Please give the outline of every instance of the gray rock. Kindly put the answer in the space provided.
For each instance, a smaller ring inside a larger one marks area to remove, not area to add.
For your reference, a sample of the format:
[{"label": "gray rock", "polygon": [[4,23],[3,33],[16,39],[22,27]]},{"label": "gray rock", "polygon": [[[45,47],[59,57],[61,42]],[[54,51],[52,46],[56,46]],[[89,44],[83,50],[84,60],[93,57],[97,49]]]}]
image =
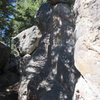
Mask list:
[{"label": "gray rock", "polygon": [[[35,97],[36,99],[43,100],[72,100],[72,96],[74,91],[74,88],[76,81],[80,74],[77,71],[74,66],[73,52],[75,40],[74,37],[74,27],[73,23],[74,17],[70,10],[70,9],[67,4],[64,4],[60,3],[54,6],[52,6],[48,3],[44,3],[40,8],[37,14],[37,18],[39,27],[41,31],[42,36],[40,40],[39,44],[35,51],[30,55],[29,54],[24,56],[21,61],[20,67],[21,71],[20,71],[22,76],[21,81],[19,92],[19,100],[25,100],[30,99]],[[46,16],[46,19],[43,17]],[[45,11],[44,9],[45,7]]]},{"label": "gray rock", "polygon": [[47,23],[51,22],[50,21],[50,19],[52,15],[51,12],[52,14],[52,10],[53,6],[49,3],[46,3],[42,4],[37,12],[36,16],[36,20],[38,24],[38,26],[40,30],[42,33],[43,34],[47,31],[48,27]]},{"label": "gray rock", "polygon": [[10,53],[11,51],[9,47],[7,46],[5,46],[7,45],[1,42],[0,43],[0,71],[3,70],[3,69],[7,62],[10,57]]},{"label": "gray rock", "polygon": [[[18,82],[20,77],[19,76],[18,69],[18,65],[17,60],[15,56],[11,54],[11,50],[10,47],[9,47],[5,44],[0,41],[0,100],[16,100],[18,96],[17,94],[17,91],[14,89],[13,89],[13,93],[11,90],[12,89],[7,89],[9,88],[15,88],[15,87],[14,85]],[[15,91],[16,91],[16,93],[14,93]]]},{"label": "gray rock", "polygon": [[[99,24],[100,18],[100,1],[98,0],[85,0],[79,1],[81,0],[76,0],[75,5],[74,7],[78,15],[77,17],[76,24],[76,30],[75,28],[76,36],[76,40],[77,40],[75,48],[75,64],[76,68],[77,68],[84,78],[80,78],[76,86],[75,92],[76,93],[78,89],[78,91],[79,99],[75,98],[73,99],[76,100],[100,100],[100,94],[99,96],[100,90],[100,22]],[[73,96],[76,97],[77,97],[76,94]],[[83,86],[82,84],[83,81]]]},{"label": "gray rock", "polygon": [[13,38],[14,41],[18,50],[21,55],[30,54],[35,50],[38,45],[41,35],[41,34],[37,26],[32,26],[32,27],[27,29],[23,31],[19,34]]},{"label": "gray rock", "polygon": [[[12,88],[13,86],[13,85],[17,83],[18,82],[19,82],[20,77],[18,69],[19,62],[18,64],[19,60],[18,62],[18,58],[17,58],[13,55],[9,54],[11,55],[6,59],[8,59],[6,63],[5,61],[5,64],[1,70],[0,68],[1,73],[0,74],[0,95],[4,90],[5,92],[7,88],[11,86]],[[3,58],[4,57],[6,56],[2,56],[2,60]],[[6,51],[7,53],[7,50]]]}]

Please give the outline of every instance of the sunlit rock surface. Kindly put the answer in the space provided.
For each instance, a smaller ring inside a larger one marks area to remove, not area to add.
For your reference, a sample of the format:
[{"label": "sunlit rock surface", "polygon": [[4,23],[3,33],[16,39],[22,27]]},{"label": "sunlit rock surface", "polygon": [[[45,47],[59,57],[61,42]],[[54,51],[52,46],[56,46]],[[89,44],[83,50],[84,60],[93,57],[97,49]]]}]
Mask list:
[{"label": "sunlit rock surface", "polygon": [[[85,0],[79,1],[81,0],[76,0],[75,5],[74,4],[76,15],[77,13],[76,27],[75,31],[76,35],[76,40],[77,40],[75,48],[75,57],[74,55],[75,60],[75,64],[76,68],[77,68],[84,78],[80,78],[76,86],[75,93],[78,91],[79,98],[74,98],[74,100],[100,100],[100,94],[99,96],[100,90],[100,22],[99,24],[100,20],[100,1],[98,0]],[[73,96],[75,97],[76,94]]]},{"label": "sunlit rock surface", "polygon": [[18,50],[21,55],[30,54],[38,47],[38,44],[41,37],[41,35],[40,31],[37,26],[32,26],[32,27],[27,29],[23,31],[13,38],[13,40],[15,43]]}]

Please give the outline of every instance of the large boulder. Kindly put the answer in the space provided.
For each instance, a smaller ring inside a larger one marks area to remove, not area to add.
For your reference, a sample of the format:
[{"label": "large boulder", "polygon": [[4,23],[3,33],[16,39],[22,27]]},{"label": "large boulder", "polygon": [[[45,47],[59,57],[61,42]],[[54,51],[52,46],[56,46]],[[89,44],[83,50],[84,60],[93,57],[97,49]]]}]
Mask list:
[{"label": "large boulder", "polygon": [[5,46],[7,45],[2,42],[0,42],[0,71],[3,69],[7,62],[10,57],[11,49],[7,46]]},{"label": "large boulder", "polygon": [[40,31],[37,26],[32,26],[32,27],[27,29],[23,31],[19,34],[13,38],[14,41],[18,50],[21,55],[30,54],[36,49],[37,46],[38,48],[38,45],[41,35]]},{"label": "large boulder", "polygon": [[77,40],[75,48],[75,64],[76,68],[77,68],[84,78],[80,78],[77,84],[75,90],[75,94],[78,90],[78,99],[76,94],[73,96],[77,98],[74,98],[74,100],[100,100],[100,94],[99,96],[100,90],[100,22],[99,24],[100,20],[100,1],[98,0],[85,0],[79,1],[81,0],[76,0],[75,5],[75,7],[74,5],[77,14],[76,27],[75,31],[76,33],[76,40]]},{"label": "large boulder", "polygon": [[41,31],[42,36],[40,40],[39,45],[36,49],[31,55],[27,54],[26,55],[22,57],[20,65],[20,72],[22,76],[19,91],[19,100],[33,100],[31,99],[35,98],[39,100],[72,100],[74,89],[75,84],[79,75],[78,71],[76,70],[74,66],[73,51],[75,42],[74,35],[74,17],[72,13],[71,12],[71,8],[66,4],[61,3],[54,5],[54,6],[49,3],[44,3],[40,8],[37,14],[36,18],[38,22],[39,27]]}]

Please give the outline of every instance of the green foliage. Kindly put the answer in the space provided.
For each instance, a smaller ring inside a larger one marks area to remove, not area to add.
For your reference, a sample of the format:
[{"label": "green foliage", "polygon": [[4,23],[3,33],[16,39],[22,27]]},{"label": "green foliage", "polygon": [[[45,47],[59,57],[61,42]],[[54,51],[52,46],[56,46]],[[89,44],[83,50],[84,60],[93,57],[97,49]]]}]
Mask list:
[{"label": "green foliage", "polygon": [[1,0],[0,3],[0,31],[1,35],[3,31],[3,33],[6,33],[6,35],[10,35],[8,33],[12,31],[10,30],[12,30],[10,26],[11,26],[12,22],[11,19],[11,15],[14,15],[14,11],[15,11],[14,7],[15,7],[13,4],[14,1],[12,0]]},{"label": "green foliage", "polygon": [[13,18],[12,18],[15,13],[15,5],[13,5],[14,1],[15,0],[0,0],[0,41],[3,41],[9,45],[11,44],[10,38],[12,33],[13,33],[13,26],[12,28],[13,22]]},{"label": "green foliage", "polygon": [[17,34],[25,29],[30,27],[35,24],[35,20],[34,16],[35,16],[37,10],[41,4],[42,3],[46,0],[17,0],[16,3],[16,13],[14,17],[14,24],[13,22],[14,26],[13,24],[14,32],[14,34]]},{"label": "green foliage", "polygon": [[3,40],[7,43],[11,45],[11,37],[14,36],[19,33],[25,29],[30,27],[35,24],[35,20],[34,16],[35,16],[37,10],[41,4],[42,3],[47,0],[0,0],[0,35],[3,34],[3,35],[5,34],[6,36],[2,36],[2,39],[0,39],[1,40]]}]

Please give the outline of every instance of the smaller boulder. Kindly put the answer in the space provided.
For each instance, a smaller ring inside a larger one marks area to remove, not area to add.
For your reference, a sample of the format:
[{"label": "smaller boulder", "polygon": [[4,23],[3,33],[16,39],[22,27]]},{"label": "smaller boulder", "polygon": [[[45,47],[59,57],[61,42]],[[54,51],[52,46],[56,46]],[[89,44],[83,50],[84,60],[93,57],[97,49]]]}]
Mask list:
[{"label": "smaller boulder", "polygon": [[13,38],[15,44],[18,50],[21,55],[30,54],[35,50],[38,45],[39,41],[41,37],[41,35],[40,31],[37,26],[32,26],[32,27],[27,29],[23,31]]}]

